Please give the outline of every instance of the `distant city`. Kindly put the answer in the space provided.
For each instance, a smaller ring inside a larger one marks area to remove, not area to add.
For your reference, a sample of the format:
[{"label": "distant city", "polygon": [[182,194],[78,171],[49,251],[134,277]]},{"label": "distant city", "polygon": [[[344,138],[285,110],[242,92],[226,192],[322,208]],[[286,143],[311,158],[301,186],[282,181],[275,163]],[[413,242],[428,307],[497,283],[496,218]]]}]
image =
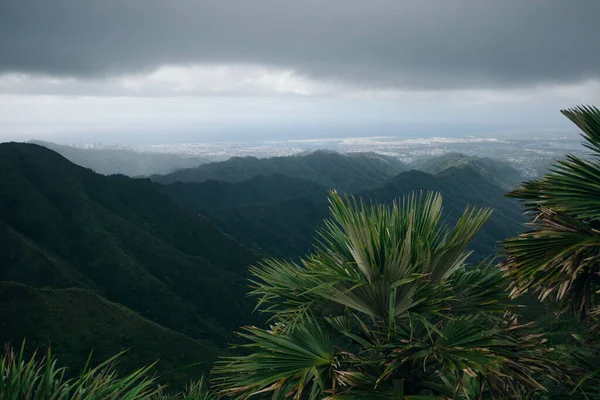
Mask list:
[{"label": "distant city", "polygon": [[455,152],[469,155],[503,160],[508,162],[521,172],[523,178],[534,178],[540,175],[552,161],[568,153],[584,156],[585,150],[580,143],[580,137],[573,131],[547,131],[507,132],[483,136],[454,137],[404,138],[384,136],[339,138],[272,140],[238,142],[204,142],[157,144],[136,147],[116,144],[109,145],[101,143],[74,143],[69,145],[78,148],[102,150],[111,149],[132,150],[142,152],[170,154],[191,157],[200,157],[207,161],[221,161],[234,157],[251,156],[261,158],[287,156],[326,149],[343,153],[364,152],[372,152],[395,157],[408,164],[422,158],[433,157]]}]

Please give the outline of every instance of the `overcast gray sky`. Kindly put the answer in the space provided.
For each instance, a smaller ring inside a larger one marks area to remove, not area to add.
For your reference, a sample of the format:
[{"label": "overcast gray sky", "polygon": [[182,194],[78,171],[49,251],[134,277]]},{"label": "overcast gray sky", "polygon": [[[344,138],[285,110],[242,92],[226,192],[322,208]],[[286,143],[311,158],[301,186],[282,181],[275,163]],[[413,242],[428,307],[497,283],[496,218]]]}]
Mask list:
[{"label": "overcast gray sky", "polygon": [[567,126],[557,110],[580,103],[600,103],[600,52],[598,48],[600,5],[599,0],[304,0],[300,1],[274,0],[0,0],[0,139],[54,138],[65,132],[132,132],[160,128],[163,132],[246,123],[258,130],[261,125],[355,123],[394,122],[399,126],[423,123],[431,125],[517,125],[547,127]]}]

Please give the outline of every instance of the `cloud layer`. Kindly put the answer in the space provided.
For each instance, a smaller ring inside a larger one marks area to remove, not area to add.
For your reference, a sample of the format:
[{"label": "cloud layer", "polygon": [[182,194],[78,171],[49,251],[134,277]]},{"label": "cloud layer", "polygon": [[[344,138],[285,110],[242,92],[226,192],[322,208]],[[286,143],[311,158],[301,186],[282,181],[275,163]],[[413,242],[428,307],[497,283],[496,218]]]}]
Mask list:
[{"label": "cloud layer", "polygon": [[159,0],[0,0],[0,140],[63,137],[111,138],[116,141],[145,137],[150,132],[165,138],[177,132],[192,132],[191,137],[218,137],[226,130],[250,137],[303,137],[310,134],[329,136],[338,128],[340,135],[370,135],[441,134],[444,128],[463,133],[518,127],[571,127],[558,111],[573,104],[600,104],[600,53],[598,49],[600,0]]},{"label": "cloud layer", "polygon": [[[393,90],[439,90],[485,88],[521,88],[549,84],[567,84],[598,79],[600,74],[600,52],[596,51],[600,27],[597,21],[600,10],[600,1],[446,0],[403,1],[395,0],[315,0],[293,1],[271,0],[205,0],[1,0],[0,5],[0,72],[12,79],[32,75],[55,79],[93,82],[109,79],[129,79],[132,85],[136,75],[160,77],[178,72],[167,68],[206,68],[205,78],[214,83],[214,69],[221,65],[256,69],[249,74],[261,74],[260,67],[274,72],[270,78],[288,75],[281,83],[284,92],[319,92],[312,84],[329,85],[325,91],[338,87],[351,87],[363,92]],[[180,87],[184,91],[195,83],[188,81]],[[274,82],[262,82],[271,90]]]}]

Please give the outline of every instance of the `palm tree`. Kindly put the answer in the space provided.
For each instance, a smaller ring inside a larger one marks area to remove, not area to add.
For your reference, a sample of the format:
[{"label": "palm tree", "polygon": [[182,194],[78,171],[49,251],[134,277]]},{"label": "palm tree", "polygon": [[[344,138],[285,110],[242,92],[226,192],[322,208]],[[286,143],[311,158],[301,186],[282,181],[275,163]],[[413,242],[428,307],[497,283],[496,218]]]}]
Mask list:
[{"label": "palm tree", "polygon": [[227,358],[218,364],[214,372],[223,394],[238,399],[257,398],[288,399],[363,399],[524,398],[528,393],[544,389],[535,376],[554,374],[554,364],[543,360],[547,350],[540,335],[531,333],[529,324],[520,324],[508,310],[511,306],[501,272],[489,263],[467,268],[465,262],[470,253],[465,248],[490,216],[490,209],[467,208],[454,227],[446,227],[442,220],[442,197],[433,193],[412,195],[391,206],[368,206],[352,198],[343,199],[333,191],[330,195],[331,220],[327,220],[314,253],[299,262],[268,260],[251,269],[253,288],[252,294],[259,297],[257,308],[272,315],[270,329],[247,327],[240,335],[246,343],[238,347],[246,355]]},{"label": "palm tree", "polygon": [[591,319],[599,312],[598,293],[600,282],[600,110],[594,107],[579,107],[561,112],[583,131],[584,144],[591,152],[589,161],[569,154],[552,167],[550,172],[541,179],[524,184],[507,195],[520,200],[529,214],[533,216],[529,231],[504,242],[508,257],[502,266],[508,277],[512,279],[511,287],[514,296],[530,291],[538,293],[541,300],[552,297],[574,313],[579,319]]},{"label": "palm tree", "polygon": [[581,107],[560,111],[583,131],[584,146],[591,151],[589,159],[582,159],[570,154],[553,166],[548,174],[538,180],[525,183],[507,196],[521,200],[525,209],[532,217],[529,231],[504,242],[507,259],[500,265],[511,282],[510,287],[512,296],[516,297],[526,292],[536,292],[541,300],[552,299],[559,305],[559,313],[568,310],[579,319],[590,323],[592,335],[586,339],[577,337],[585,346],[570,352],[570,363],[589,373],[580,383],[587,383],[586,398],[600,398],[600,371],[597,364],[600,359],[599,339],[600,295],[600,110],[595,107]]}]

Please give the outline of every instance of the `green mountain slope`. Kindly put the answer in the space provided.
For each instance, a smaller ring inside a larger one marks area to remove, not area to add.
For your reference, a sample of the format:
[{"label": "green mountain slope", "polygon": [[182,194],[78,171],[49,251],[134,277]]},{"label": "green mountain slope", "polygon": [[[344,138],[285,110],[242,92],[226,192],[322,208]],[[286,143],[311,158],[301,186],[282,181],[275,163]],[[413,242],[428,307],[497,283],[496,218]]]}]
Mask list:
[{"label": "green mountain slope", "polygon": [[129,349],[120,360],[119,367],[122,371],[131,371],[158,361],[157,370],[163,377],[162,382],[184,382],[198,377],[200,373],[207,370],[220,353],[211,343],[196,340],[161,326],[118,304],[110,302],[89,291],[75,288],[65,289],[38,289],[22,284],[0,281],[0,343],[11,342],[18,347],[21,338],[27,338],[27,349],[31,352],[38,347],[41,351],[50,344],[53,352],[62,362],[76,369],[81,367],[93,348],[92,364],[103,361],[125,349]]},{"label": "green mountain slope", "polygon": [[37,141],[31,142],[48,148],[60,154],[75,164],[83,166],[105,175],[122,174],[129,176],[146,176],[154,174],[165,174],[183,168],[191,168],[210,161],[210,160],[200,157],[190,157],[173,154],[142,152],[125,149],[113,149],[109,148],[101,149],[88,149],[56,144],[51,142]]},{"label": "green mountain slope", "polygon": [[496,185],[508,190],[512,188],[523,180],[523,178],[520,173],[508,163],[501,161],[483,157],[469,156],[458,153],[449,153],[438,157],[426,158],[416,161],[410,165],[413,168],[433,175],[441,173],[452,168],[462,168],[469,167],[477,171],[483,177],[489,180]]},{"label": "green mountain slope", "polygon": [[336,188],[341,191],[351,192],[368,188],[389,178],[404,170],[404,164],[395,158],[372,153],[343,154],[325,151],[318,151],[305,155],[259,159],[252,157],[235,157],[223,162],[210,163],[201,165],[195,168],[184,169],[162,176],[155,175],[151,179],[164,184],[176,182],[202,182],[210,180],[215,180],[231,182],[241,182],[260,175],[270,175],[276,173],[291,177],[299,178],[314,182],[329,188]]},{"label": "green mountain slope", "polygon": [[260,175],[241,182],[229,182],[213,180],[202,182],[193,182],[187,183],[177,182],[166,185],[157,185],[159,189],[183,206],[198,210],[210,211],[220,209],[235,207],[242,207],[250,205],[280,201],[301,197],[317,201],[327,201],[327,188],[309,180],[285,176],[281,174],[272,174],[270,175]]},{"label": "green mountain slope", "polygon": [[520,206],[515,202],[504,197],[505,190],[491,182],[488,178],[481,175],[479,170],[468,165],[464,165],[457,167],[451,167],[435,175],[429,174],[415,170],[404,173],[371,190],[358,193],[363,197],[371,199],[377,202],[390,202],[399,197],[418,191],[436,191],[442,193],[447,218],[451,221],[455,221],[460,215],[467,204],[491,207],[494,211],[490,219],[473,241],[471,247],[476,253],[476,259],[480,259],[494,253],[497,248],[497,241],[513,236],[521,231],[524,220]]},{"label": "green mountain slope", "polygon": [[0,255],[0,280],[19,282],[39,288],[43,287],[64,288],[75,287],[92,291],[113,302],[124,305],[148,319],[194,338],[210,340],[214,345],[225,345],[232,330],[242,324],[251,322],[251,307],[245,300],[247,284],[243,276],[248,266],[257,258],[232,238],[224,234],[210,221],[181,207],[157,190],[152,182],[119,176],[103,176],[73,164],[50,150],[33,144],[0,143],[0,241],[3,245]]},{"label": "green mountain slope", "polygon": [[285,257],[304,253],[311,248],[315,234],[314,230],[327,215],[327,188],[316,183],[304,179],[289,177],[279,174],[257,176],[241,182],[227,182],[212,180],[201,182],[184,183],[178,182],[167,185],[157,185],[159,189],[183,206],[209,216],[219,224],[220,228],[227,232],[258,254],[265,256]]},{"label": "green mountain slope", "polygon": [[298,197],[273,202],[214,210],[208,213],[220,226],[224,231],[233,235],[241,242],[250,247],[258,254],[265,257],[273,257],[288,258],[303,255],[311,249],[317,235],[315,231],[329,214],[326,201],[317,201],[308,199],[304,197]]},{"label": "green mountain slope", "polygon": [[[305,190],[308,186],[300,180],[278,176],[260,178],[260,194],[249,195],[240,188],[252,185],[252,180],[240,183],[209,182],[192,184],[180,183],[164,186],[163,191],[182,204],[210,216],[222,229],[259,254],[287,258],[302,255],[311,250],[316,235],[315,231],[328,215],[327,204],[323,187],[317,186],[317,196],[310,196]],[[481,259],[493,253],[497,241],[511,236],[520,231],[523,219],[520,207],[511,200],[504,198],[504,189],[494,184],[492,180],[481,175],[479,169],[467,164],[445,169],[436,175],[414,170],[401,173],[370,189],[356,192],[367,201],[388,202],[415,191],[425,190],[438,191],[444,194],[447,218],[453,218],[459,215],[467,204],[484,205],[494,208],[495,213],[474,241],[472,247],[477,253],[477,258]],[[227,201],[214,192],[225,192],[236,199]],[[297,197],[293,197],[294,187],[298,187]],[[208,190],[213,187],[220,187],[222,191]],[[281,196],[277,195],[277,188],[282,188]]]}]

